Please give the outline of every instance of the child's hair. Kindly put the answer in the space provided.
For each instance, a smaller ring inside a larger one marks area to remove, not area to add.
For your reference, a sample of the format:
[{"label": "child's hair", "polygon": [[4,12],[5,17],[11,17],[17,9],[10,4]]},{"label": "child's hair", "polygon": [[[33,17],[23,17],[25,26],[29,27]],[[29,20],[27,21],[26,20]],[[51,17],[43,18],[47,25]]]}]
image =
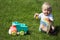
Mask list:
[{"label": "child's hair", "polygon": [[46,2],[44,2],[42,6],[42,9],[45,7],[53,9],[52,8],[51,6],[50,3]]}]

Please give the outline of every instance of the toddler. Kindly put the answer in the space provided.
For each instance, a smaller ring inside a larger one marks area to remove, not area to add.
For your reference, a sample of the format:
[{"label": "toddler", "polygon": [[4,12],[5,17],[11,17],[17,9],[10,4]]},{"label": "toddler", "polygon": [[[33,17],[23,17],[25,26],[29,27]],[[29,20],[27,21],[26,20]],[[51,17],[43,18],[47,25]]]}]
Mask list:
[{"label": "toddler", "polygon": [[39,31],[43,31],[49,33],[50,29],[52,29],[52,32],[54,30],[53,21],[52,9],[51,5],[47,2],[44,2],[42,6],[42,13],[38,14],[39,13],[35,13],[34,18],[39,19],[37,18],[41,19],[40,22]]}]

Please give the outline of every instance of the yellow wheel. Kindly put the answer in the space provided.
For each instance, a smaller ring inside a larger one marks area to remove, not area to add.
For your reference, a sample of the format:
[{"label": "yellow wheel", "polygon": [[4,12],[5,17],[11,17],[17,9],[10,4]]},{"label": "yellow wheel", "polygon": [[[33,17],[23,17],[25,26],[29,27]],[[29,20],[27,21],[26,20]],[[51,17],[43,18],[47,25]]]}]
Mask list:
[{"label": "yellow wheel", "polygon": [[12,31],[12,35],[16,35],[16,34],[15,30],[13,33]]},{"label": "yellow wheel", "polygon": [[20,31],[20,35],[24,35],[24,31]]}]

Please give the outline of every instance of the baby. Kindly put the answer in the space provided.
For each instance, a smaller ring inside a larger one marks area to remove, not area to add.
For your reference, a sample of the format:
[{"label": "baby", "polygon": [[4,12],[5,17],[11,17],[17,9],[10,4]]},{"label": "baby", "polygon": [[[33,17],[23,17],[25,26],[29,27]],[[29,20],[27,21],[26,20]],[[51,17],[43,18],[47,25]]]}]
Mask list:
[{"label": "baby", "polygon": [[40,22],[39,31],[41,31],[41,30],[45,32],[49,33],[50,29],[52,29],[52,32],[54,30],[53,21],[52,9],[51,5],[47,2],[44,2],[42,6],[42,13],[38,14],[39,13],[35,13],[34,18],[39,19],[37,18],[41,19]]}]

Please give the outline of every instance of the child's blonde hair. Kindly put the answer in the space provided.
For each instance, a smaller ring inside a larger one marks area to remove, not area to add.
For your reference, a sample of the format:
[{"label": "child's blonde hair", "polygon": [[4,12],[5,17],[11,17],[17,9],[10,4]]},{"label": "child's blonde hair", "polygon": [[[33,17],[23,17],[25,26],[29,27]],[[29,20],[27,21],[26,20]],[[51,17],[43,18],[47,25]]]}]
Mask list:
[{"label": "child's blonde hair", "polygon": [[51,5],[49,4],[51,3],[45,2],[44,2],[42,6],[42,9],[46,7],[47,8],[51,8],[52,9]]}]

